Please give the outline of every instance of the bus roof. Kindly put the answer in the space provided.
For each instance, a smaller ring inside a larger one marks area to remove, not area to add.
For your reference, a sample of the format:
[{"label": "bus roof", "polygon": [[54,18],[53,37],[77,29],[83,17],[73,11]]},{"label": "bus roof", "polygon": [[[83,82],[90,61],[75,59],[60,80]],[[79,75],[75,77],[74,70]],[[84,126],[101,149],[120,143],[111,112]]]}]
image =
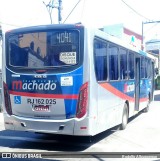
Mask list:
[{"label": "bus roof", "polygon": [[30,26],[18,28],[6,31],[6,33],[10,32],[14,33],[18,32],[31,31],[37,31],[38,28],[39,32],[41,30],[50,29],[48,30],[57,28],[61,29],[66,28],[75,28],[75,27],[79,28],[84,27],[81,23],[77,23],[75,24],[54,24],[44,25]]}]

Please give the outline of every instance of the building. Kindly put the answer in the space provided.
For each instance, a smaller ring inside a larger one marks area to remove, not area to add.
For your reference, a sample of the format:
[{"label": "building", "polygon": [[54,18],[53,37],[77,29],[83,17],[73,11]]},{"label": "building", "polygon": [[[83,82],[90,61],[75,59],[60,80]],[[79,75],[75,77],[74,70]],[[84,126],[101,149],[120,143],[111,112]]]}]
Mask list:
[{"label": "building", "polygon": [[157,61],[155,61],[155,66],[158,70],[158,74],[160,75],[160,39],[153,39],[151,40],[150,40],[145,43],[145,48],[146,52],[150,53],[152,55],[156,58]]},{"label": "building", "polygon": [[123,26],[125,25],[121,24],[115,24],[117,25],[104,26],[104,28],[102,30],[107,33],[114,36],[119,38],[124,41],[140,49],[142,49],[142,35],[139,34]]},{"label": "building", "polygon": [[160,47],[160,39],[152,39],[150,40],[145,43],[145,47],[146,51],[151,52],[156,55],[160,54],[159,53]]},{"label": "building", "polygon": [[155,75],[156,75],[155,86],[156,89],[160,89],[160,39],[152,39],[150,40],[145,43],[145,47],[146,51],[155,57],[155,72],[156,70]]},{"label": "building", "polygon": [[160,39],[152,39],[148,41],[145,43],[145,50],[156,58],[157,58],[157,61],[155,62],[156,64],[156,68],[158,69],[158,73],[160,76]]}]

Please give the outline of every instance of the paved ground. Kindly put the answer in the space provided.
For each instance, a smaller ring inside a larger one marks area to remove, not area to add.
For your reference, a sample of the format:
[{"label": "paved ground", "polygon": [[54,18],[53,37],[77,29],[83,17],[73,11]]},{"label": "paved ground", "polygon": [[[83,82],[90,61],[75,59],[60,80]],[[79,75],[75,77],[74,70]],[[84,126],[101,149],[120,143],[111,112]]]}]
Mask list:
[{"label": "paved ground", "polygon": [[[147,152],[147,154],[152,152],[156,152],[160,153],[160,90],[155,92],[155,101],[152,102],[148,113],[141,113],[137,116],[131,119],[130,119],[129,123],[124,131],[122,131],[115,129],[109,130],[94,137],[91,143],[90,142],[86,142],[82,139],[78,138],[78,141],[69,137],[61,137],[41,135],[30,133],[9,131],[4,130],[3,117],[2,113],[0,113],[0,151],[3,152],[30,152],[62,152],[66,151],[67,152],[95,152],[93,153],[102,152],[110,152],[108,153],[117,152],[122,152],[122,154],[126,152]],[[112,161],[158,161],[160,158],[132,158],[136,156],[125,155],[123,156],[127,158],[102,158],[97,155],[93,155],[93,158],[77,158],[76,161],[92,161],[105,161],[103,160]],[[56,160],[74,160],[76,159],[65,158],[61,159],[56,157]]]}]

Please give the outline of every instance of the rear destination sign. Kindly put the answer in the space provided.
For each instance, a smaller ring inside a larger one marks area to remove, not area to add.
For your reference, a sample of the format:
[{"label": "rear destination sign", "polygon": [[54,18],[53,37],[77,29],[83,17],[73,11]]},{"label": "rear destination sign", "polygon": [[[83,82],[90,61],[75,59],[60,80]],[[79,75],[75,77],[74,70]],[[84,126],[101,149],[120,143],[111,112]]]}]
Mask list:
[{"label": "rear destination sign", "polygon": [[64,62],[65,64],[69,64],[73,65],[77,63],[76,60],[76,52],[61,52],[60,55],[60,61]]}]

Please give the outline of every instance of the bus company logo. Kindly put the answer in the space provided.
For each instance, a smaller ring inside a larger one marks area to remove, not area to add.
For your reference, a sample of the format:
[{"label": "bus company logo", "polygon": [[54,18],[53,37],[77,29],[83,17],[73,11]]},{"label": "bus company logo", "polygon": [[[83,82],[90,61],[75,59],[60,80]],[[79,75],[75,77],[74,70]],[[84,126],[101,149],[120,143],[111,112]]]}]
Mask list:
[{"label": "bus company logo", "polygon": [[12,81],[12,90],[55,90],[56,88],[56,83],[51,82],[50,80],[47,82],[40,82],[35,80],[31,81],[26,82],[28,81],[26,81],[24,82],[20,80],[18,81]]},{"label": "bus company logo", "polygon": [[135,84],[124,84],[124,93],[130,92],[134,91],[135,87]]}]

